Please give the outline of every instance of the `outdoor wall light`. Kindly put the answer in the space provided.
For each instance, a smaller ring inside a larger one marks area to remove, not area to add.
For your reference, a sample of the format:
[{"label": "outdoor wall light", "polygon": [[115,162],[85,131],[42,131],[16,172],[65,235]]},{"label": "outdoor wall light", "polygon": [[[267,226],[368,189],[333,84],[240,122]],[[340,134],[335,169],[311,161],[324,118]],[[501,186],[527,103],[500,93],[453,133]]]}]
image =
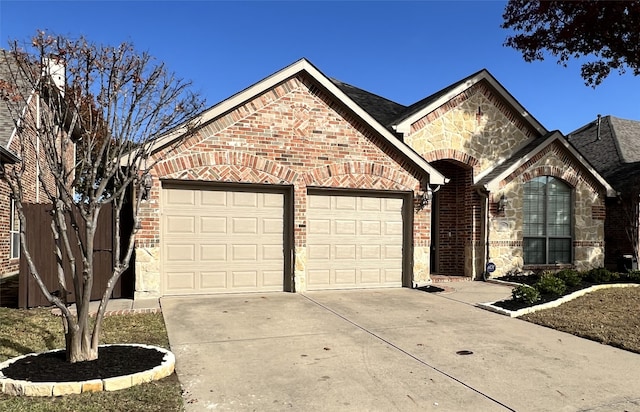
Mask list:
[{"label": "outdoor wall light", "polygon": [[146,173],[143,177],[141,183],[142,198],[143,200],[147,200],[149,199],[151,190],[153,186],[153,180],[152,176],[148,173]]},{"label": "outdoor wall light", "polygon": [[506,195],[502,194],[497,203],[497,211],[500,212],[504,212],[505,209],[508,202],[508,199],[504,196]]},{"label": "outdoor wall light", "polygon": [[427,190],[418,192],[415,198],[416,202],[416,209],[419,211],[424,209],[429,203],[433,198],[433,192],[431,188],[427,186]]}]

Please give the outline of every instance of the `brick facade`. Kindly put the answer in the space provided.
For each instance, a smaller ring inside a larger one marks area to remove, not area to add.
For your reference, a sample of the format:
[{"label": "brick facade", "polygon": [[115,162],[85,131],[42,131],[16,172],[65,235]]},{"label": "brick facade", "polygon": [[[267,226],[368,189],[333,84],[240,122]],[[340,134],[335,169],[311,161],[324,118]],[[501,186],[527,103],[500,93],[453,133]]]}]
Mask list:
[{"label": "brick facade", "polygon": [[[293,221],[294,237],[296,290],[304,290],[304,273],[306,250],[306,209],[308,188],[325,188],[388,191],[412,193],[420,191],[429,177],[405,159],[396,149],[360,121],[346,108],[316,86],[312,79],[303,74],[299,74],[206,124],[170,154],[159,152],[155,155],[160,161],[154,169],[155,182],[150,199],[141,209],[142,225],[137,238],[138,256],[149,256],[138,262],[136,293],[159,294],[159,279],[152,278],[159,272],[160,214],[161,179],[175,180],[245,183],[292,186],[295,200]],[[428,248],[430,240],[430,213],[426,210],[413,213],[413,241],[419,251],[415,254],[427,262],[414,262],[414,281],[428,281],[428,253],[421,248]]]}]

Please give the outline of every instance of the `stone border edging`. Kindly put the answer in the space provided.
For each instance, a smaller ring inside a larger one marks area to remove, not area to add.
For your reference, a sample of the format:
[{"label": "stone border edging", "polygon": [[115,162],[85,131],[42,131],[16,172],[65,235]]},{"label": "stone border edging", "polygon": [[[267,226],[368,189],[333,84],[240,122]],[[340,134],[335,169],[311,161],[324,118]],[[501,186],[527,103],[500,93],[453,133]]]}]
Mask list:
[{"label": "stone border edging", "polygon": [[[4,376],[2,370],[18,360],[30,356],[59,351],[60,349],[39,353],[33,353],[16,357],[0,363],[0,393],[17,396],[60,396],[88,392],[113,391],[127,388],[140,384],[162,379],[172,374],[175,368],[175,355],[167,349],[151,345],[139,344],[117,344],[117,346],[134,346],[149,349],[154,349],[165,354],[161,364],[149,370],[121,376],[77,382],[35,382],[11,379]],[[102,347],[111,345],[99,345]]]},{"label": "stone border edging", "polygon": [[[113,310],[109,311],[105,311],[104,317],[115,316],[119,315],[140,314],[151,314],[162,313],[161,308],[147,308],[127,309]],[[59,308],[52,308],[51,313],[55,316],[61,317],[62,314]],[[89,313],[89,317],[97,315],[96,310]],[[72,310],[72,313],[75,313],[75,310]]]},{"label": "stone border edging", "polygon": [[[582,289],[562,297],[556,300],[533,306],[524,308],[514,311],[493,305],[495,302],[479,303],[476,306],[496,313],[511,317],[517,317],[545,309],[553,308],[589,293],[603,289],[625,287],[640,287],[640,284],[628,283],[620,283],[618,284],[605,284],[595,285],[588,288]],[[511,282],[500,282],[506,284]],[[517,286],[520,284],[514,284]]]}]

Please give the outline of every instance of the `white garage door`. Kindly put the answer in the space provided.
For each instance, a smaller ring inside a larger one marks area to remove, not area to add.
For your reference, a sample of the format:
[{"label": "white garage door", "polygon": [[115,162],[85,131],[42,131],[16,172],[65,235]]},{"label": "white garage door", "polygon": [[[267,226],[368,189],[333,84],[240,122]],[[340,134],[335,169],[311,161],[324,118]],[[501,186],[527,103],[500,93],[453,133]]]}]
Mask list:
[{"label": "white garage door", "polygon": [[284,275],[283,229],[283,213],[284,195],[275,193],[260,193],[240,191],[227,191],[181,188],[163,189],[162,242],[163,270],[163,290],[165,295],[231,292],[282,291]]},{"label": "white garage door", "polygon": [[355,288],[390,287],[402,287],[403,237],[403,217],[402,212],[403,200],[399,198],[353,196],[331,196],[314,194],[308,196],[307,227],[307,286],[308,290]]}]

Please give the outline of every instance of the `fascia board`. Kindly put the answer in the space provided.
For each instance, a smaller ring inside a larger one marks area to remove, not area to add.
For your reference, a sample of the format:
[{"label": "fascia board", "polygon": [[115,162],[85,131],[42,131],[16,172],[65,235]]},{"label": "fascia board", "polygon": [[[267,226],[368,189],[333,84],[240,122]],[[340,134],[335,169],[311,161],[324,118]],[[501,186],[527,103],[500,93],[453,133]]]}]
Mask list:
[{"label": "fascia board", "polygon": [[483,80],[486,80],[524,119],[527,122],[542,135],[548,133],[545,127],[541,124],[533,117],[529,113],[493,76],[485,70],[483,70],[475,76],[454,88],[421,110],[394,126],[397,131],[401,133],[409,133],[411,125],[420,119],[444,104],[456,96]]},{"label": "fascia board", "polygon": [[546,139],[545,139],[534,149],[521,158],[507,169],[487,183],[486,186],[489,190],[499,190],[498,183],[508,176],[532,158],[549,145],[556,141],[562,144],[589,172],[606,190],[607,197],[614,197],[618,194],[611,186],[573,147],[564,139],[559,131],[556,131]]},{"label": "fascia board", "polygon": [[[387,140],[393,146],[415,163],[419,167],[429,175],[431,184],[446,184],[449,180],[427,163],[427,161],[404,144],[381,125],[330,81],[330,79],[323,74],[304,58],[287,67],[223,101],[204,112],[196,120],[199,125],[203,125],[284,81],[302,71],[306,72],[331,93],[339,99],[351,110]],[[154,143],[151,149],[152,152],[169,144],[180,136],[187,130],[182,126],[159,139]]]}]

